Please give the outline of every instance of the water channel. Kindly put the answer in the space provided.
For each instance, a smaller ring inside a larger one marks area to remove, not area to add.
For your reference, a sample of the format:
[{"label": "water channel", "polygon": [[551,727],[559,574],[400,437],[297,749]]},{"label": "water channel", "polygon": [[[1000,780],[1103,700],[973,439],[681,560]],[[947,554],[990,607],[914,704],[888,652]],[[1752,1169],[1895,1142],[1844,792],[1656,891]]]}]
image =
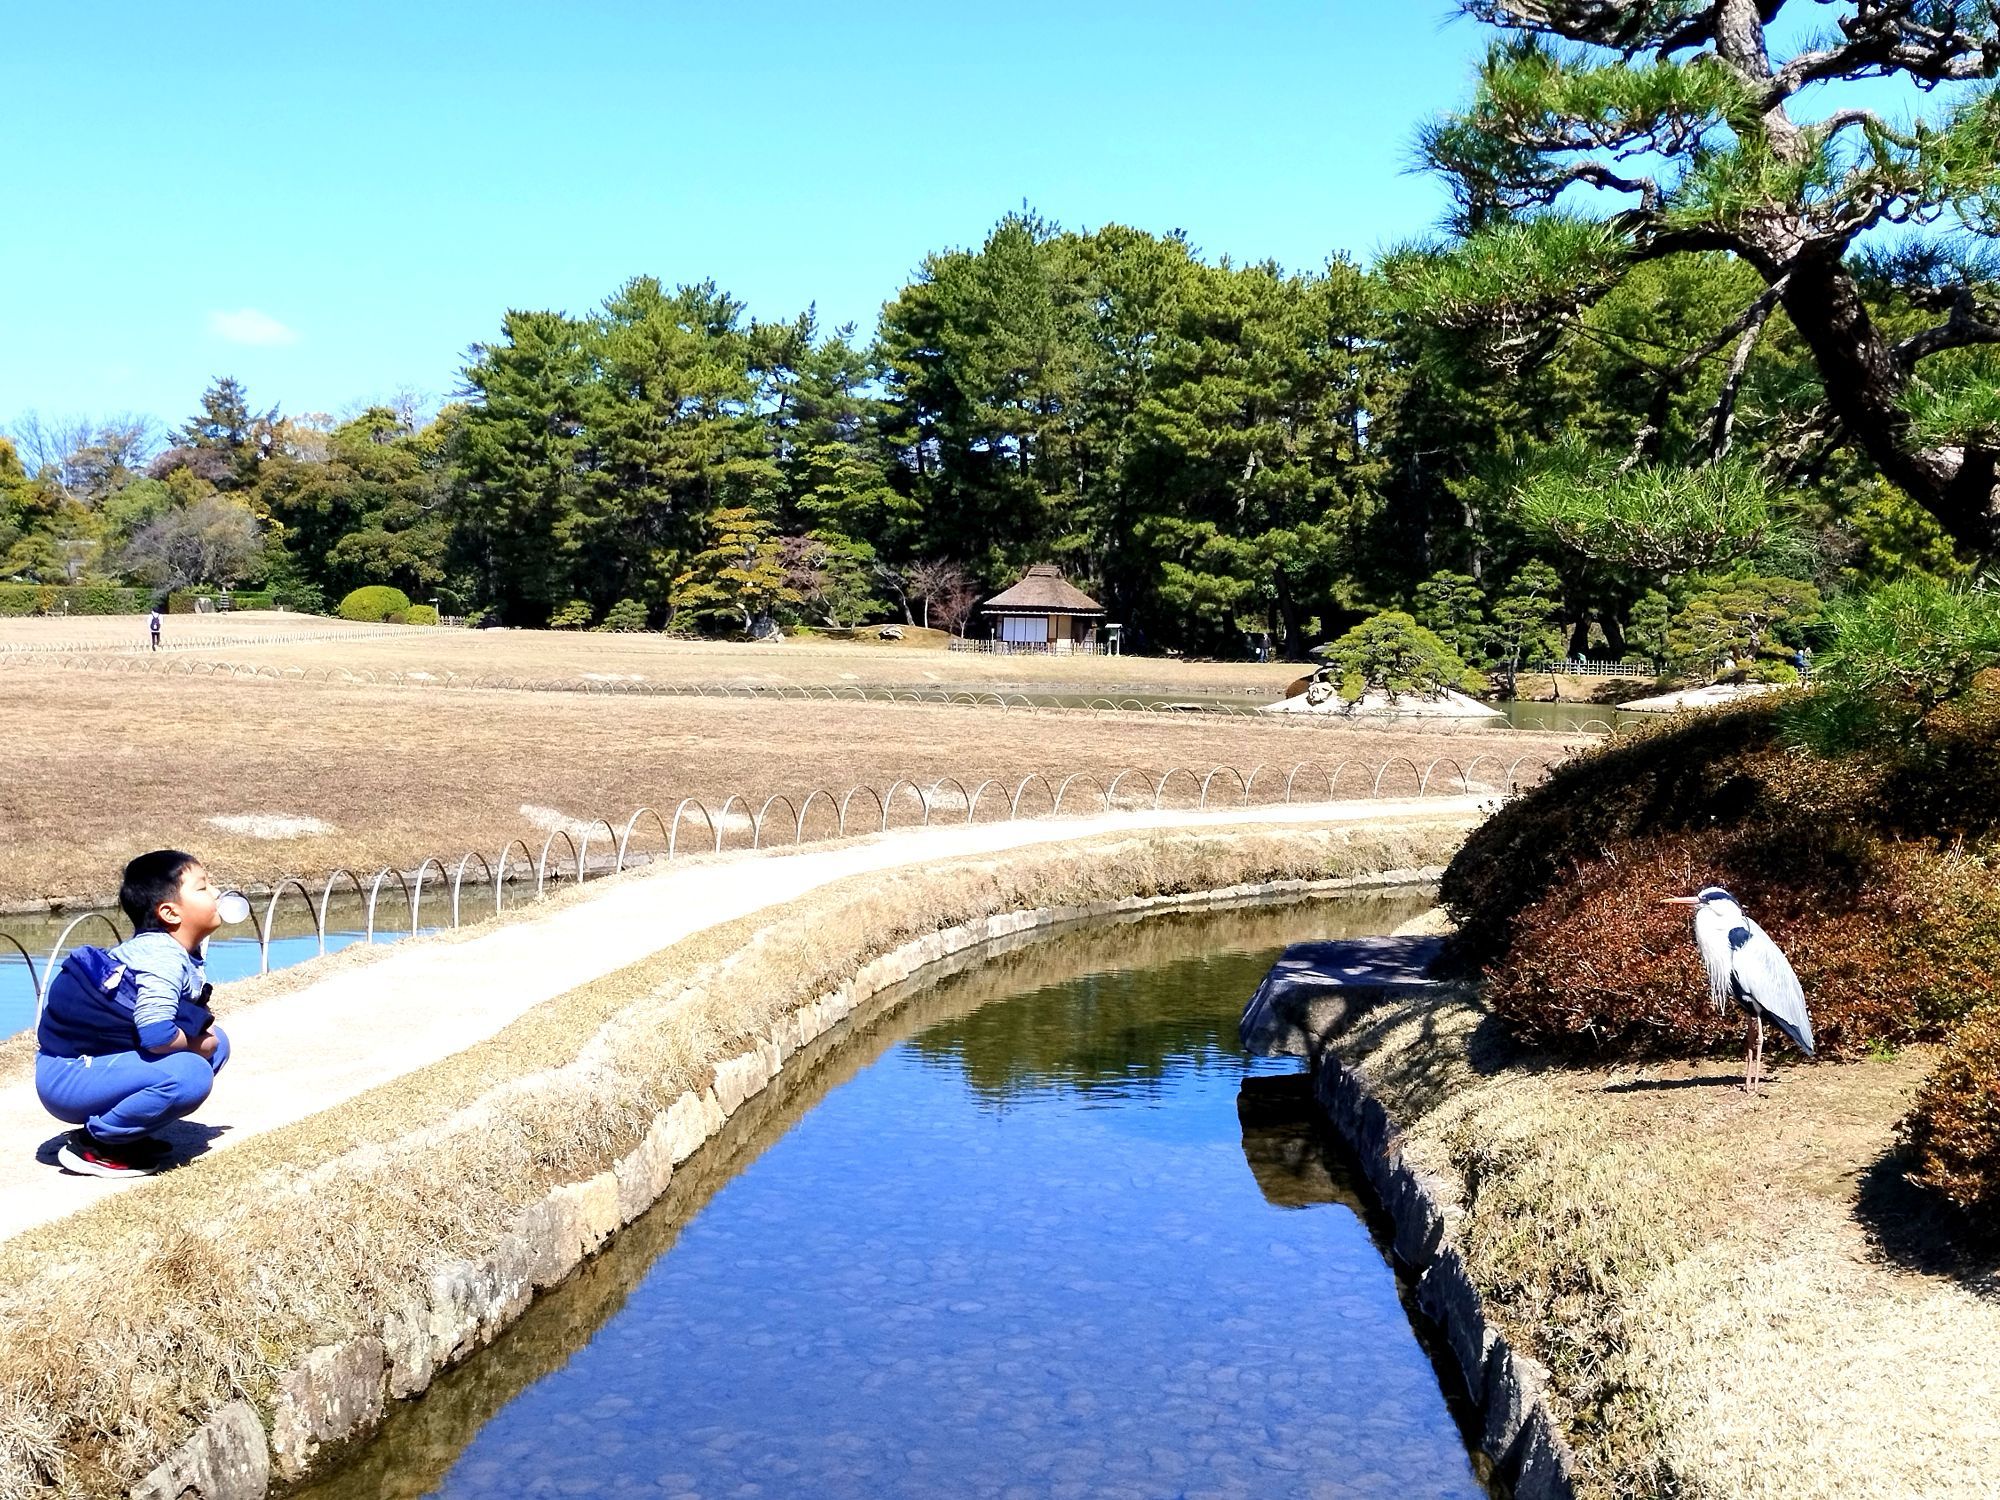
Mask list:
[{"label": "water channel", "polygon": [[678,1172],[666,1198],[491,1347],[397,1410],[381,1435],[304,1494],[315,1500],[572,1495],[607,1497],[1061,1497],[1286,1496],[1469,1500],[1486,1494],[1341,1159],[1323,1134],[1292,1063],[1247,1059],[1234,1040],[1239,1008],[1286,942],[1385,931],[1430,902],[1424,891],[1097,925],[1017,944],[889,996],[801,1055]]}]

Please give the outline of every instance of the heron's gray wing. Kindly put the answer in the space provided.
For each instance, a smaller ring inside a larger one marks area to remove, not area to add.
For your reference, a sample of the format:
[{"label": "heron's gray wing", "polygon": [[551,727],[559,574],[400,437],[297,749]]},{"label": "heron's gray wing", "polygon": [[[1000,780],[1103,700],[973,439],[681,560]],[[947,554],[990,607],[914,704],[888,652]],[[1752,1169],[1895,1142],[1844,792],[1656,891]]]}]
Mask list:
[{"label": "heron's gray wing", "polygon": [[1814,1051],[1814,1037],[1801,984],[1784,953],[1758,924],[1746,915],[1742,920],[1749,935],[1734,950],[1734,975],[1743,992],[1809,1057]]},{"label": "heron's gray wing", "polygon": [[1709,906],[1697,908],[1694,919],[1694,928],[1697,946],[1707,977],[1711,996],[1718,1010],[1724,1009],[1730,997],[1733,968],[1733,956],[1728,934],[1732,924]]}]

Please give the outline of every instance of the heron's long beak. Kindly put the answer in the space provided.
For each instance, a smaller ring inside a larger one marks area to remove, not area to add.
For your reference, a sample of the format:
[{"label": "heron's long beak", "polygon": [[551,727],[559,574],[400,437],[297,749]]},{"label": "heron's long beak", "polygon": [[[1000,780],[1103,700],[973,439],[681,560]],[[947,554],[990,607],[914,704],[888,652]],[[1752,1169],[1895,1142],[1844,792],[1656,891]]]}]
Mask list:
[{"label": "heron's long beak", "polygon": [[1661,904],[1668,904],[1694,906],[1699,906],[1701,902],[1700,898],[1695,896],[1669,896],[1661,898]]}]

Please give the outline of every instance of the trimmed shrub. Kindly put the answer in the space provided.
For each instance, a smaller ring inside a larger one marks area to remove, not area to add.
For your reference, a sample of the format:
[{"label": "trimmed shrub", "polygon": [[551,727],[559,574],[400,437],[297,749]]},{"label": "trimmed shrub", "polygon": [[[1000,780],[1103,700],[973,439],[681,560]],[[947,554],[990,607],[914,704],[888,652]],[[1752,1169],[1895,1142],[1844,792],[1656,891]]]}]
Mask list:
[{"label": "trimmed shrub", "polygon": [[580,629],[588,627],[592,618],[592,609],[586,601],[571,600],[552,613],[548,623],[551,629]]},{"label": "trimmed shrub", "polygon": [[75,586],[31,584],[0,584],[0,617],[22,617],[40,615],[82,615],[99,616],[148,613],[153,595],[147,590],[100,583],[89,583]]},{"label": "trimmed shrub", "polygon": [[1935,716],[1920,748],[1826,758],[1792,751],[1779,743],[1780,710],[1764,700],[1650,731],[1577,758],[1475,831],[1446,873],[1440,897],[1461,923],[1451,950],[1461,968],[1486,972],[1489,1002],[1523,1034],[1564,1051],[1591,1054],[1703,1052],[1741,1035],[1739,1019],[1715,1016],[1699,977],[1686,911],[1658,906],[1660,895],[1689,893],[1711,880],[1728,886],[1787,952],[1800,973],[1824,1048],[1835,1056],[1876,1042],[1938,1037],[1974,1006],[2000,994],[2000,879],[1982,856],[2000,830],[2000,694],[1982,690]]},{"label": "trimmed shrub", "polygon": [[391,615],[407,615],[412,603],[401,590],[389,586],[373,585],[355,589],[343,598],[337,610],[339,617],[347,620],[380,623],[387,621]]},{"label": "trimmed shrub", "polygon": [[1710,881],[1727,886],[1788,955],[1804,986],[1821,1056],[1853,1055],[1869,1045],[1937,1038],[1976,1005],[2000,1001],[2000,882],[1984,864],[1966,856],[1880,841],[1853,830],[1825,832],[1813,843],[1768,841],[1754,832],[1721,830],[1615,844],[1599,859],[1579,867],[1521,915],[1507,957],[1491,969],[1485,999],[1520,1037],[1577,1056],[1666,1056],[1734,1049],[1744,1036],[1744,1017],[1732,1006],[1719,1013],[1709,996],[1694,942],[1689,908],[1662,905],[1664,894],[1689,894]]},{"label": "trimmed shrub", "polygon": [[1941,1060],[1919,1090],[1911,1114],[1903,1123],[1903,1137],[1913,1162],[1912,1176],[1973,1217],[1989,1232],[2000,1232],[2000,1006],[1988,1006],[1973,1014],[1951,1039]]},{"label": "trimmed shrub", "polygon": [[225,607],[234,610],[268,609],[273,607],[274,598],[271,593],[259,591],[226,590],[217,585],[172,591],[167,597],[166,612],[172,614],[190,614],[198,612],[198,601],[206,597],[217,610]]},{"label": "trimmed shrub", "polygon": [[648,617],[646,607],[637,601],[628,598],[619,600],[610,607],[598,629],[613,632],[637,632],[646,630]]},{"label": "trimmed shrub", "polygon": [[438,613],[434,606],[426,604],[414,604],[404,614],[404,622],[412,625],[435,626],[438,622]]},{"label": "trimmed shrub", "polygon": [[324,614],[326,610],[324,593],[317,585],[301,581],[295,581],[273,586],[270,595],[273,607],[292,610],[302,613]]}]

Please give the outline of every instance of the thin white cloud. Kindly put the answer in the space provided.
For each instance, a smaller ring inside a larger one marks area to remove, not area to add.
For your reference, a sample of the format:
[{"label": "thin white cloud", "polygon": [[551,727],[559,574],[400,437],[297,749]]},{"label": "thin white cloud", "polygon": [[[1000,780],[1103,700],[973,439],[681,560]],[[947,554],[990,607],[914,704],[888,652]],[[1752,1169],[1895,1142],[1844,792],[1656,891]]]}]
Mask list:
[{"label": "thin white cloud", "polygon": [[210,331],[227,342],[240,345],[262,347],[289,345],[298,342],[299,336],[295,330],[263,311],[253,308],[244,308],[236,311],[212,311],[208,319]]}]

